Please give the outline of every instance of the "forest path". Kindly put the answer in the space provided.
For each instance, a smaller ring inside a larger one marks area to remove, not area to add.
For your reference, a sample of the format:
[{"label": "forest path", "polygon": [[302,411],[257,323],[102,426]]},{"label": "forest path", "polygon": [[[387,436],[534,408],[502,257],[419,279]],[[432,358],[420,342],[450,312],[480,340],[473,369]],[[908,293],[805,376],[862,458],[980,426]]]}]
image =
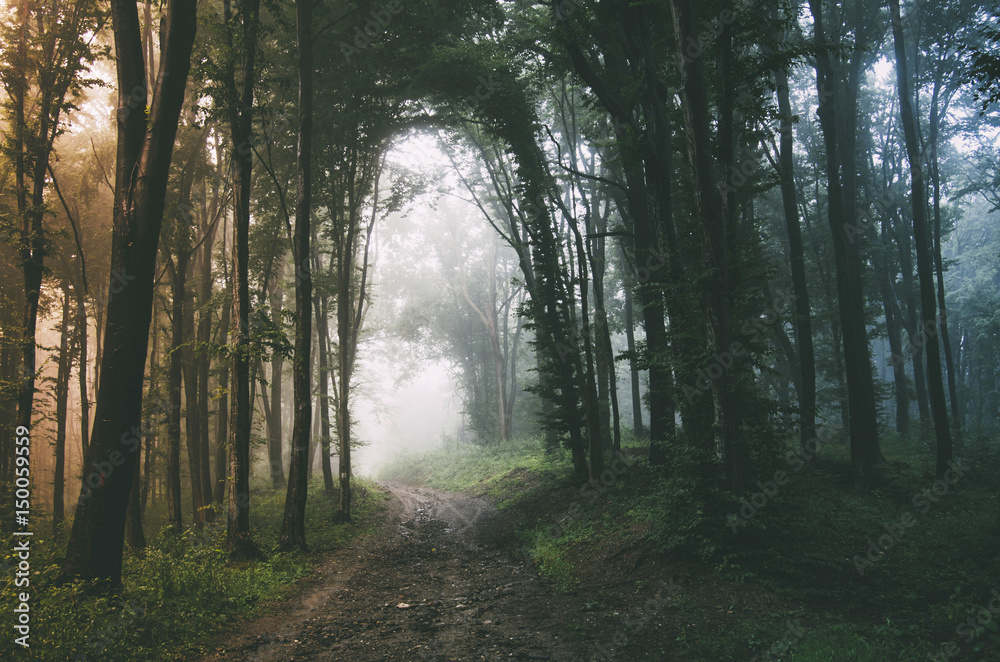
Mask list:
[{"label": "forest path", "polygon": [[503,515],[483,500],[461,494],[388,483],[384,487],[396,498],[390,501],[389,516],[376,532],[333,554],[317,571],[317,577],[303,593],[261,618],[238,624],[207,661],[234,660],[261,662],[276,660],[349,661],[355,662],[437,660],[588,660],[595,652],[576,637],[567,638],[567,615],[579,609],[576,598],[552,592],[520,559],[512,558],[505,548],[512,542],[513,530]]}]

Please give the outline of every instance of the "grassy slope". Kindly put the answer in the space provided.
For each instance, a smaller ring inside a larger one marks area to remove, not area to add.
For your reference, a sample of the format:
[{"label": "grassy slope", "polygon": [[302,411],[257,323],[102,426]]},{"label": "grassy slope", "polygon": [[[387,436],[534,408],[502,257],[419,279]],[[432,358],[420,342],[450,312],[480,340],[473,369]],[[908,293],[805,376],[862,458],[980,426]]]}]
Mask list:
[{"label": "grassy slope", "polygon": [[[284,501],[284,490],[254,489],[251,498],[253,537],[268,555],[267,561],[255,563],[230,563],[222,548],[225,534],[224,521],[200,530],[188,528],[179,540],[166,531],[162,512],[150,511],[146,527],[148,548],[143,556],[128,554],[122,571],[125,588],[119,599],[85,597],[80,585],[57,586],[53,583],[65,545],[65,535],[44,537],[37,531],[32,543],[31,618],[30,654],[32,660],[61,662],[90,660],[115,661],[175,660],[197,652],[226,622],[255,613],[270,601],[291,594],[323,554],[370,529],[383,509],[384,494],[365,481],[355,482],[354,523],[344,526],[331,523],[337,501],[323,496],[322,483],[311,483],[306,526],[309,554],[274,554]],[[0,598],[6,614],[12,614],[14,601],[13,572],[4,572],[0,585]],[[0,638],[0,659],[28,659],[26,652],[13,644],[11,635]]]},{"label": "grassy slope", "polygon": [[[910,440],[887,437],[883,451],[893,466],[878,477],[872,494],[858,495],[844,470],[847,448],[837,441],[824,445],[816,459],[802,465],[779,463],[789,481],[763,502],[758,494],[756,512],[733,531],[725,516],[743,505],[733,504],[711,516],[698,506],[699,498],[682,462],[662,475],[639,462],[597,489],[573,484],[566,459],[546,457],[538,442],[520,441],[505,447],[467,447],[398,458],[381,477],[445,489],[465,490],[485,496],[514,517],[525,552],[558,590],[580,592],[583,612],[604,613],[600,586],[617,567],[627,566],[629,580],[640,586],[667,575],[684,578],[684,589],[670,605],[619,650],[629,659],[741,660],[830,661],[924,660],[945,650],[955,651],[952,660],[1000,660],[1000,598],[989,607],[993,589],[1000,589],[1000,537],[997,532],[999,459],[984,438],[965,443],[957,451],[971,469],[935,503],[923,491],[933,486],[930,439],[926,433]],[[615,632],[614,622],[581,612],[580,631]],[[886,524],[897,533],[860,573],[858,567],[871,544],[887,533]]]}]

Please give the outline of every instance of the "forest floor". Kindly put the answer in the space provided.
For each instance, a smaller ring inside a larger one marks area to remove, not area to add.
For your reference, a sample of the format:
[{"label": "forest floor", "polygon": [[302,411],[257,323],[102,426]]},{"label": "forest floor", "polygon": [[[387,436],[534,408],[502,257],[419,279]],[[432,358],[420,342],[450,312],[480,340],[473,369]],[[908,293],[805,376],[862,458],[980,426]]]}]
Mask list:
[{"label": "forest floor", "polygon": [[[233,624],[201,662],[295,660],[366,662],[380,660],[688,660],[686,639],[717,637],[721,629],[739,627],[738,621],[757,618],[762,613],[787,613],[787,606],[766,592],[735,584],[685,580],[675,568],[668,572],[643,545],[615,539],[589,559],[577,560],[590,567],[569,590],[539,577],[521,553],[512,520],[480,496],[391,483],[383,485],[392,496],[384,523],[374,532],[329,555],[297,596],[269,607],[265,616]],[[553,501],[540,502],[520,502],[518,516],[563,505]],[[796,637],[794,622],[784,636]],[[743,660],[754,657],[748,644]]]}]

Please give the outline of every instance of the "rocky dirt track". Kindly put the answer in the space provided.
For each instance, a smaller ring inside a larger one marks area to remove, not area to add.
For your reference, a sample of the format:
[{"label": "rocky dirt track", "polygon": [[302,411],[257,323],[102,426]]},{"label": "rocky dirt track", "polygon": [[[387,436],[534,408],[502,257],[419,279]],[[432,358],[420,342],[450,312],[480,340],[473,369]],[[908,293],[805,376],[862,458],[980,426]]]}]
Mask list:
[{"label": "rocky dirt track", "polygon": [[513,532],[503,516],[482,499],[430,489],[391,484],[385,486],[396,499],[390,505],[390,518],[378,532],[333,555],[302,595],[262,618],[240,624],[204,662],[224,660],[258,661],[297,660],[362,662],[436,660],[590,660],[596,652],[579,637],[566,637],[565,617],[577,600],[557,593],[537,578],[527,563],[509,555]]}]

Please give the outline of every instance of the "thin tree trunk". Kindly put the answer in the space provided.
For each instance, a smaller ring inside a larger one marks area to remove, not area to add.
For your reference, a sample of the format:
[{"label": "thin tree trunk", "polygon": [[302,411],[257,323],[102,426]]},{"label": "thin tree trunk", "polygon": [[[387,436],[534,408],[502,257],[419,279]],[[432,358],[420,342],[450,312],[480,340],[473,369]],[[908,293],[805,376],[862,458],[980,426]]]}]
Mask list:
[{"label": "thin tree trunk", "polygon": [[[279,489],[285,487],[286,483],[282,458],[282,407],[283,401],[282,368],[284,360],[280,354],[272,354],[270,363],[271,371],[271,415],[268,419],[268,453],[272,488]],[[275,285],[270,296],[273,323],[280,325],[283,305],[283,290],[280,281],[284,269],[279,266],[275,278]]]},{"label": "thin tree trunk", "polygon": [[306,549],[305,528],[305,511],[308,483],[308,469],[309,429],[311,421],[310,356],[312,337],[312,282],[309,262],[311,254],[310,247],[311,164],[313,123],[313,105],[312,0],[296,0],[296,12],[299,88],[298,94],[299,128],[296,163],[297,167],[297,188],[293,245],[296,268],[295,298],[296,305],[295,343],[293,365],[293,382],[294,416],[292,434],[292,451],[283,520],[279,540],[280,549]]},{"label": "thin tree trunk", "polygon": [[929,137],[931,150],[930,160],[933,195],[934,228],[933,235],[933,257],[937,280],[937,303],[940,314],[940,331],[947,372],[947,383],[952,412],[956,427],[961,427],[963,422],[956,384],[955,368],[947,319],[947,314],[941,240],[941,181],[939,169],[938,147],[940,120],[942,114],[939,110],[939,82],[936,81],[932,100]]},{"label": "thin tree trunk", "polygon": [[930,238],[927,227],[925,189],[922,160],[918,143],[916,124],[909,88],[909,80],[899,0],[890,0],[891,21],[895,47],[897,84],[900,101],[900,109],[912,182],[913,222],[921,305],[921,333],[926,345],[930,396],[937,443],[936,464],[937,478],[943,478],[952,458],[952,445],[942,375],[941,360],[937,337],[937,311],[935,298]]},{"label": "thin tree trunk", "polygon": [[171,323],[171,341],[169,353],[168,389],[170,404],[168,417],[167,484],[168,506],[168,519],[175,533],[179,534],[183,527],[181,488],[180,450],[181,444],[182,395],[183,358],[180,349],[184,335],[183,313],[184,307],[184,275],[186,271],[186,255],[182,251],[172,269],[173,275]]},{"label": "thin tree trunk", "polygon": [[133,487],[129,495],[126,528],[126,541],[133,553],[140,553],[145,549],[146,545],[142,521],[142,516],[140,486],[140,463],[136,462],[134,466],[133,481]]},{"label": "thin tree trunk", "polygon": [[[227,448],[229,439],[228,426],[229,409],[228,396],[230,385],[229,372],[230,362],[222,361],[219,368],[218,384],[220,395],[218,404],[216,442],[216,475],[214,485],[214,500],[221,504],[226,493],[226,489],[229,466]],[[221,339],[229,339],[231,306],[225,303],[222,307],[219,335]]]},{"label": "thin tree trunk", "polygon": [[629,365],[633,419],[633,433],[638,438],[642,438],[645,432],[643,422],[640,383],[634,331],[631,273],[626,267],[625,273],[629,274],[624,285],[624,305],[625,329],[629,359]]},{"label": "thin tree trunk", "polygon": [[[227,543],[232,553],[251,558],[260,557],[260,551],[250,538],[249,496],[250,462],[250,440],[252,417],[249,352],[249,230],[252,159],[251,138],[256,55],[259,0],[245,0],[239,4],[238,20],[234,21],[229,0],[224,0],[224,16],[227,24],[241,29],[241,88],[237,91],[233,64],[226,71],[226,85],[240,100],[239,104],[232,104],[229,121],[233,143],[234,255],[232,279],[232,313],[236,331],[230,378],[231,401],[229,447]],[[227,32],[230,48],[234,42],[231,32]]]},{"label": "thin tree trunk", "polygon": [[55,462],[53,482],[53,529],[56,534],[64,518],[64,502],[67,406],[71,366],[70,315],[70,295],[68,281],[63,281],[63,295],[60,342],[56,386],[56,415]]},{"label": "thin tree trunk", "polygon": [[[316,296],[314,300],[316,319],[318,344],[319,372],[318,376],[319,384],[318,404],[319,408],[320,432],[318,439],[321,449],[320,453],[321,467],[324,483],[324,491],[326,495],[333,495],[335,491],[330,457],[331,443],[331,428],[329,414],[330,402],[328,384],[330,372],[328,360],[328,324],[326,316],[327,302],[327,296]],[[320,267],[318,255],[313,263],[318,272]]]},{"label": "thin tree trunk", "polygon": [[82,457],[86,455],[89,445],[90,423],[90,405],[87,381],[88,351],[88,321],[83,290],[78,284],[75,288],[77,300],[76,317],[76,330],[78,342],[78,355],[79,359],[78,370],[80,401],[80,428]]},{"label": "thin tree trunk", "polygon": [[[198,347],[196,353],[197,375],[197,406],[199,426],[199,442],[202,489],[205,505],[211,502],[222,503],[213,498],[213,484],[210,460],[210,424],[209,389],[210,355],[208,348],[211,338],[211,326],[212,318],[209,304],[212,294],[213,279],[211,274],[212,266],[212,250],[216,233],[214,224],[210,226],[210,220],[205,212],[203,230],[207,235],[202,244],[199,265],[200,272],[198,300],[201,308],[197,330]],[[207,521],[214,519],[214,510],[209,510],[205,513]]]},{"label": "thin tree trunk", "polygon": [[800,441],[803,445],[816,437],[816,373],[811,324],[811,312],[805,268],[804,251],[794,181],[794,166],[792,120],[787,72],[780,68],[776,73],[776,82],[780,123],[779,175],[789,246],[793,293],[795,297],[795,335],[799,358],[800,377],[799,384]]}]

